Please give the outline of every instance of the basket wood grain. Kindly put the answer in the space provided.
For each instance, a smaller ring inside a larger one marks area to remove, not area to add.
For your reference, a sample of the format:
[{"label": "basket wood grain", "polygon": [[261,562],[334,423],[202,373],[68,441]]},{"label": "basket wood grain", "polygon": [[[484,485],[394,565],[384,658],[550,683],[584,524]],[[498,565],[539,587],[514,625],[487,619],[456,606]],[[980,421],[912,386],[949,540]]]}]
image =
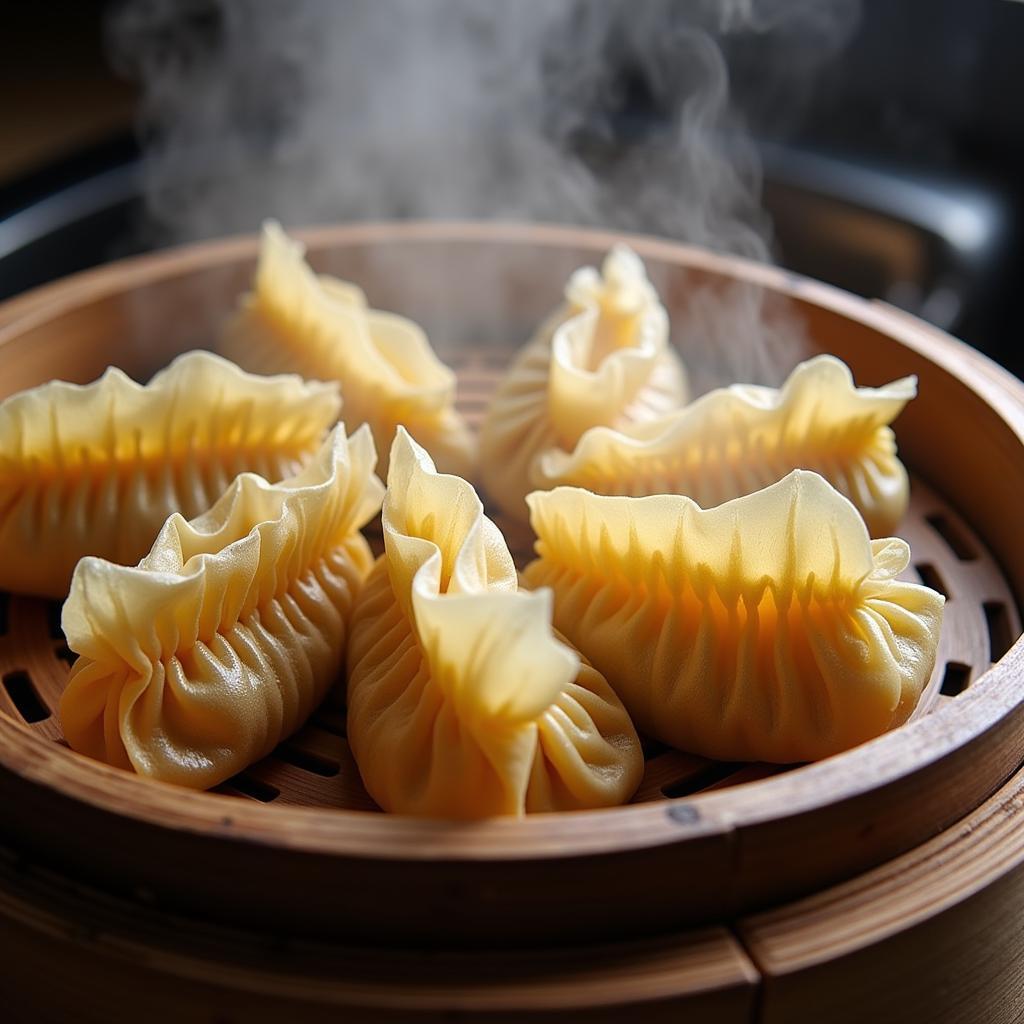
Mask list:
[{"label": "basket wood grain", "polygon": [[[626,808],[456,825],[375,814],[346,755],[343,714],[328,704],[303,734],[218,793],[194,793],[137,778],[77,756],[61,745],[51,709],[66,674],[67,656],[51,606],[10,597],[0,605],[0,836],[18,855],[122,899],[194,914],[232,928],[256,927],[290,935],[407,944],[421,940],[509,947],[628,936],[725,921],[822,889],[910,850],[971,813],[1012,776],[1024,758],[1024,646],[1019,640],[1018,603],[1024,591],[1024,542],[1016,514],[1024,493],[1024,386],[963,345],[903,313],[773,269],[657,240],[628,238],[648,265],[675,323],[683,319],[693,289],[745,283],[789,300],[805,320],[816,344],[849,362],[859,383],[876,385],[915,372],[921,393],[895,425],[902,453],[914,476],[914,503],[903,530],[914,549],[914,573],[951,597],[931,712],[886,736],[827,761],[786,771],[757,766],[725,766],[653,749],[638,801]],[[462,408],[478,415],[501,366],[556,300],[569,271],[596,259],[623,236],[554,227],[434,223],[325,228],[305,233],[314,265],[362,283],[375,306],[406,312],[426,325],[441,355],[459,368]],[[0,396],[56,376],[88,382],[112,362],[143,379],[182,349],[208,345],[252,274],[257,242],[248,238],[216,242],[118,263],[45,288],[0,307]]]},{"label": "basket wood grain", "polygon": [[185,918],[147,898],[117,898],[0,851],[0,979],[10,1020],[112,1024],[245,1021],[249,1024],[479,1020],[486,1021],[685,1021],[689,1024],[862,1024],[1015,1024],[1024,1014],[1024,975],[1020,922],[1024,916],[1024,772],[1020,772],[962,821],[921,846],[853,880],[775,910],[726,924],[618,943],[521,950],[415,951],[306,940],[265,928],[233,929]]}]

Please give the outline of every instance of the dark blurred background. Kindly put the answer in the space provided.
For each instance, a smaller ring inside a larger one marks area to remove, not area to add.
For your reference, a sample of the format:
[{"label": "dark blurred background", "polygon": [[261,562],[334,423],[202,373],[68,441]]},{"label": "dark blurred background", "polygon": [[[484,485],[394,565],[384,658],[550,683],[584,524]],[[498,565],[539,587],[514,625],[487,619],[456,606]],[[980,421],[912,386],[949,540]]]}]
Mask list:
[{"label": "dark blurred background", "polygon": [[[752,32],[731,36],[722,43],[732,74],[733,102],[755,139],[763,161],[762,199],[773,226],[771,250],[775,259],[794,270],[906,308],[963,338],[1020,374],[1024,372],[1021,344],[1024,309],[1017,287],[1024,265],[1024,3],[1014,0],[865,0],[843,44],[816,69],[812,88],[795,95],[776,74],[769,89],[757,63],[763,38]],[[8,6],[3,15],[5,58],[0,67],[0,298],[103,261],[164,244],[170,237],[143,199],[139,141],[141,86],[127,74],[114,73],[108,56],[110,4],[83,2]],[[581,149],[615,150],[657,133],[660,118],[671,116],[661,96],[627,52],[608,53],[622,86],[604,106],[598,146],[584,129],[575,136]],[[191,19],[193,39],[216,41],[225,30],[216,4],[185,0],[167,17]],[[260,172],[259,142],[250,153],[254,175]],[[265,128],[268,149],[273,145],[273,127]]]}]

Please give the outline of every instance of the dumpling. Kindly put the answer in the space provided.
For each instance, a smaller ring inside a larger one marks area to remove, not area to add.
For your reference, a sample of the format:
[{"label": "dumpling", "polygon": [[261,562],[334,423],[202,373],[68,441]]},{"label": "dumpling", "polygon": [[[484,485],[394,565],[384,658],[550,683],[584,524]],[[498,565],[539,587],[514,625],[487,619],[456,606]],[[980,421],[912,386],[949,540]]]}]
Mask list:
[{"label": "dumpling", "polygon": [[485,517],[473,488],[462,479],[437,474],[426,452],[400,429],[394,444],[382,519],[386,549],[356,601],[348,651],[348,740],[368,792],[386,810],[410,815],[464,818],[606,806],[625,802],[637,787],[643,772],[643,754],[629,717],[605,680],[552,633],[550,592],[520,592],[512,559],[497,527]]},{"label": "dumpling", "polygon": [[856,388],[847,365],[831,355],[821,355],[798,365],[780,390],[741,384],[713,391],[670,415],[619,431],[599,426],[586,432],[573,451],[551,450],[541,455],[534,478],[538,489],[570,484],[603,494],[638,496],[666,493],[686,494],[704,509],[752,492],[778,480],[796,467],[816,471],[856,505],[874,537],[893,532],[907,508],[909,487],[906,470],[898,458],[891,423],[916,393],[916,377],[907,377],[880,388]]},{"label": "dumpling", "polygon": [[553,314],[518,356],[500,384],[481,428],[481,477],[487,493],[506,513],[525,519],[528,513],[523,499],[536,486],[534,475],[538,460],[550,449],[572,450],[581,436],[590,428],[601,426],[618,428],[663,416],[686,401],[687,389],[684,367],[668,341],[668,317],[636,254],[620,245],[606,256],[601,275],[591,266],[574,272],[566,288],[564,306]]},{"label": "dumpling", "polygon": [[181,356],[143,387],[112,367],[95,383],[83,386],[57,381],[15,395],[0,403],[0,589],[63,599],[78,559],[89,553],[132,565],[148,550],[167,517],[176,510],[191,518],[209,508],[239,472],[253,471],[275,481],[296,471],[319,447],[328,428],[337,420],[341,404],[336,385],[301,381],[297,376],[255,377],[210,352],[193,352]]},{"label": "dumpling", "polygon": [[568,487],[529,496],[539,557],[524,570],[525,584],[553,588],[556,626],[604,674],[624,702],[639,730],[678,748],[713,758],[787,763],[816,759],[850,748],[904,722],[912,712],[934,668],[944,598],[930,589],[895,579],[909,562],[909,547],[900,539],[871,540],[854,506],[814,472],[794,471],[777,484],[706,511],[685,496],[607,497]]},{"label": "dumpling", "polygon": [[70,648],[79,654],[59,706],[66,740],[75,751],[148,777],[195,788],[212,787],[269,753],[279,742],[300,727],[338,677],[343,665],[348,622],[354,595],[374,561],[359,528],[379,509],[384,488],[373,473],[376,453],[367,427],[348,440],[339,424],[307,467],[290,479],[274,485],[253,474],[241,474],[209,512],[189,522],[177,513],[168,519],[147,557],[136,567],[119,566],[97,558],[84,558],[76,569],[61,621]]},{"label": "dumpling", "polygon": [[397,425],[402,425],[429,450],[443,470],[469,476],[475,465],[476,439],[455,408],[456,376],[437,359],[423,330],[411,320],[391,313],[369,309],[363,292],[356,286],[328,276],[317,276],[303,259],[304,246],[290,239],[276,222],[265,222],[254,290],[242,297],[238,313],[228,322],[219,351],[252,372],[269,373],[292,371],[309,378],[340,381],[347,423],[353,428],[364,422],[371,427],[383,474]]}]

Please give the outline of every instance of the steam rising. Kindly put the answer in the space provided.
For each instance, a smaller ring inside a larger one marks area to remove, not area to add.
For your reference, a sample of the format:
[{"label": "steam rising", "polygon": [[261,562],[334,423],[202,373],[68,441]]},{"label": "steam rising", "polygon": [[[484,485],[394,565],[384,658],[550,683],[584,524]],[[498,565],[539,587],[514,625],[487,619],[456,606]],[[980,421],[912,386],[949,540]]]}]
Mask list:
[{"label": "steam rising", "polygon": [[[116,10],[110,33],[114,56],[144,85],[145,176],[150,212],[167,239],[177,241],[253,230],[268,215],[288,225],[403,217],[478,217],[586,224],[658,234],[761,260],[771,258],[771,229],[760,207],[760,166],[755,147],[730,105],[728,55],[740,89],[761,130],[785,125],[808,92],[818,67],[839,49],[856,21],[856,0],[447,0],[130,0]],[[701,332],[704,348],[729,358],[708,361],[712,378],[779,379],[799,356],[799,332],[793,323],[766,315],[757,292],[746,288],[719,311],[713,298],[697,304],[700,323],[679,325],[683,335]]]}]

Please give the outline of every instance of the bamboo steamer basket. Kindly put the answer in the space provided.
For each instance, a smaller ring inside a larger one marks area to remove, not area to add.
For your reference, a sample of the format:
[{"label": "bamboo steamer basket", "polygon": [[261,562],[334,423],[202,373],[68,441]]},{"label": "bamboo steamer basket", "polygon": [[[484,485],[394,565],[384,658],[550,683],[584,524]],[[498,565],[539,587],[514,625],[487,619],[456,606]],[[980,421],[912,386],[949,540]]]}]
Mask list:
[{"label": "bamboo steamer basket", "polygon": [[[565,228],[487,224],[404,223],[323,228],[303,234],[315,267],[361,283],[375,306],[408,314],[425,325],[439,353],[459,374],[459,407],[476,419],[513,351],[556,302],[567,274],[624,239],[643,257],[674,322],[681,322],[695,289],[747,284],[794,305],[816,345],[847,360],[863,385],[917,373],[921,392],[895,426],[913,481],[912,507],[900,531],[914,549],[912,577],[939,589],[950,599],[926,713],[884,737],[817,764],[794,768],[716,763],[649,745],[645,780],[631,807],[459,825],[381,815],[364,793],[345,741],[343,707],[330,699],[301,733],[214,793],[195,793],[141,779],[75,755],[63,742],[54,711],[70,658],[59,628],[59,604],[0,596],[0,949],[0,976],[20,1007],[41,1017],[118,1020],[146,1006],[149,1019],[328,1019],[345,1007],[348,1019],[576,1013],[595,1019],[675,1017],[683,1008],[692,1020],[863,1019],[848,995],[879,973],[883,990],[870,1011],[876,1019],[1012,1020],[1024,1011],[1020,967],[1012,990],[994,982],[956,1000],[912,965],[962,962],[983,979],[1003,959],[1012,966],[1020,933],[1009,926],[987,936],[983,969],[965,926],[1012,920],[1024,904],[1019,806],[1024,790],[1024,643],[1019,642],[1024,546],[1016,512],[1024,495],[1024,386],[983,357],[908,315],[778,270],[662,241]],[[208,347],[253,273],[257,242],[247,238],[209,243],[117,263],[37,290],[0,306],[0,397],[56,376],[86,383],[114,363],[141,380],[188,347]],[[502,522],[519,557],[529,553],[528,534]]]}]

